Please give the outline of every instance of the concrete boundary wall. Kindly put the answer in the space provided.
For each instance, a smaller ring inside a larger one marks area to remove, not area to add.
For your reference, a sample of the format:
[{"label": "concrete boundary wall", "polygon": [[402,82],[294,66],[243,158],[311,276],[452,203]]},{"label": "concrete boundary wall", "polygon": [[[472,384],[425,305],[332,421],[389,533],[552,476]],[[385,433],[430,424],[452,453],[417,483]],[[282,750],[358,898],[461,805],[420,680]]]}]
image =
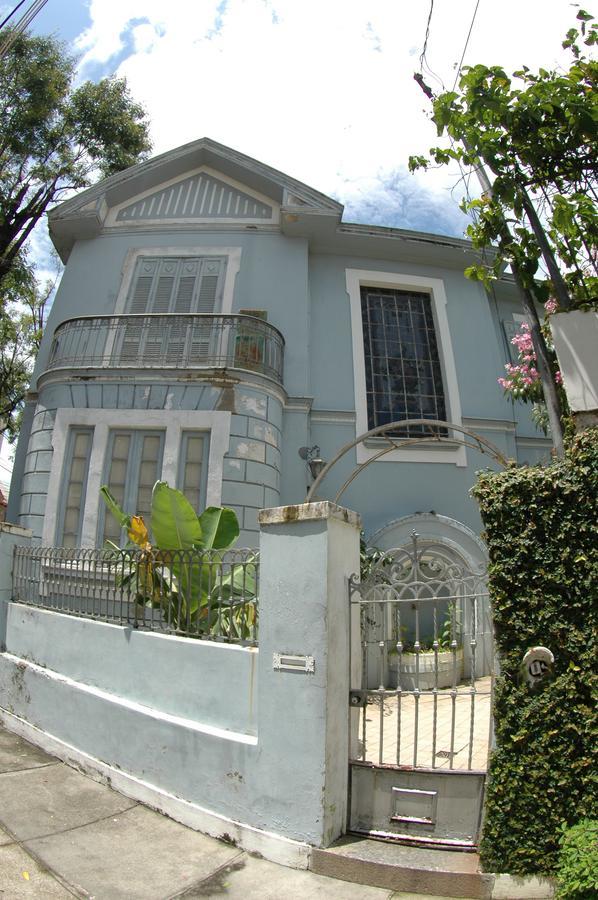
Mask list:
[{"label": "concrete boundary wall", "polygon": [[234,844],[252,853],[256,853],[271,861],[297,869],[309,868],[311,848],[307,843],[288,839],[219,815],[210,810],[188,801],[86,753],[38,728],[27,721],[0,708],[0,724],[95,779],[193,829]]},{"label": "concrete boundary wall", "polygon": [[8,645],[12,654],[83,684],[132,701],[156,711],[166,713],[217,728],[249,735],[257,735],[257,649],[155,633],[12,603],[8,607],[7,627]]},{"label": "concrete boundary wall", "polygon": [[[31,546],[32,530],[5,522],[0,522],[0,652],[6,649],[6,638],[7,616],[12,593],[12,567],[14,547],[18,545],[23,546]],[[0,706],[3,704],[0,697]]]},{"label": "concrete boundary wall", "polygon": [[[133,796],[192,826],[288,865],[307,866],[310,846],[326,847],[345,830],[348,774],[349,610],[346,582],[359,566],[359,517],[328,502],[261,511],[260,651],[139,632],[127,628],[7,603],[5,652],[0,652],[0,718],[8,727]],[[10,597],[10,566],[0,571],[0,596]]]}]

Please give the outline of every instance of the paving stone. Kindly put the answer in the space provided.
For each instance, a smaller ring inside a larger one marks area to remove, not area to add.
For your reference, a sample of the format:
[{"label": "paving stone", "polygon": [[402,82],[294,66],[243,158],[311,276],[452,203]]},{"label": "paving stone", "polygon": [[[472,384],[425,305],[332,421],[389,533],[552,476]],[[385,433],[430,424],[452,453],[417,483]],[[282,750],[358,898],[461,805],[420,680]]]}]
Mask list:
[{"label": "paving stone", "polygon": [[174,896],[188,900],[219,896],[239,900],[310,900],[313,898],[330,898],[330,900],[386,900],[389,896],[388,890],[340,881],[306,871],[287,868],[243,854],[201,883],[196,885],[183,893]]},{"label": "paving stone", "polygon": [[69,891],[47,871],[42,867],[17,844],[0,847],[0,898],[8,900],[53,900],[71,900],[75,896],[82,896]]},{"label": "paving stone", "polygon": [[14,842],[14,838],[4,829],[0,825],[0,846],[9,844]]},{"label": "paving stone", "polygon": [[0,823],[7,827],[21,841],[74,828],[123,811],[131,807],[134,801],[115,792],[63,764],[0,775]]},{"label": "paving stone", "polygon": [[37,857],[71,883],[77,884],[96,900],[114,900],[119,897],[128,900],[162,900],[187,889],[241,855],[238,849],[200,834],[141,805],[128,811],[76,829],[26,842],[25,847],[34,851]]},{"label": "paving stone", "polygon": [[53,764],[57,762],[55,758],[50,756],[39,748],[27,742],[17,735],[0,727],[0,773],[10,772]]},{"label": "paving stone", "polygon": [[468,898],[442,897],[436,895],[420,894],[415,894],[398,892],[392,894],[389,900],[468,900]]}]

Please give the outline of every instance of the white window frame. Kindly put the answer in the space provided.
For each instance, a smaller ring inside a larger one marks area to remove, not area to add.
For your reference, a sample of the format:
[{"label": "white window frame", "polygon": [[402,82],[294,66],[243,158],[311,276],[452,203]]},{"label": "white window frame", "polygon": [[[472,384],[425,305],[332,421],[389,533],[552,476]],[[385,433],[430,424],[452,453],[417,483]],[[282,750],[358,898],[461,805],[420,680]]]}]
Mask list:
[{"label": "white window frame", "polygon": [[[346,268],[346,288],[350,302],[356,418],[356,436],[369,431],[366,388],[364,343],[361,304],[361,287],[369,287],[402,290],[415,290],[429,294],[432,302],[432,309],[437,336],[439,356],[445,390],[446,419],[459,427],[462,423],[462,417],[455,363],[446,309],[447,300],[443,279],[392,272]],[[451,463],[459,467],[468,466],[465,446],[446,447],[439,444],[393,450],[379,458],[380,462],[406,462]],[[358,465],[378,454],[380,447],[376,438],[376,447],[359,443],[356,448]]]},{"label": "white window frame", "polygon": [[160,479],[174,486],[177,482],[182,431],[209,431],[208,468],[206,490],[206,506],[219,506],[221,502],[224,457],[229,448],[231,413],[224,411],[121,410],[88,408],[84,409],[61,409],[57,411],[52,440],[53,452],[42,538],[43,546],[55,546],[58,525],[57,520],[69,431],[72,426],[90,427],[94,428],[89,466],[81,536],[81,547],[96,548],[99,505],[102,501],[99,492],[103,478],[110,431],[121,428],[146,430],[159,428],[165,432],[163,458]]},{"label": "white window frame", "polygon": [[230,314],[232,310],[235,281],[240,268],[242,247],[198,246],[189,247],[155,246],[148,247],[139,247],[131,248],[127,253],[124,261],[120,286],[114,310],[114,315],[126,314],[126,305],[137,262],[140,257],[174,257],[178,258],[193,257],[226,257],[226,269],[224,277],[221,308],[213,311],[215,315],[222,314]]}]

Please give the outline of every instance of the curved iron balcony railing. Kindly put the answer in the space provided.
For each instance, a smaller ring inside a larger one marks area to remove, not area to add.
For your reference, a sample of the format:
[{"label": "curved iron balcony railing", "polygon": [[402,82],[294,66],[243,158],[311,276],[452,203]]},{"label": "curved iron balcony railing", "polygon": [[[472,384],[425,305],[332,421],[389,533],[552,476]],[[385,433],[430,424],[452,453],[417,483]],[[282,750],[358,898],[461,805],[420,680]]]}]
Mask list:
[{"label": "curved iron balcony railing", "polygon": [[180,314],[131,314],[126,315],[78,317],[64,321],[55,330],[47,370],[62,368],[136,368],[181,369],[227,368],[246,370],[264,375],[282,384],[284,341],[282,334],[273,326],[257,318],[242,315]]}]

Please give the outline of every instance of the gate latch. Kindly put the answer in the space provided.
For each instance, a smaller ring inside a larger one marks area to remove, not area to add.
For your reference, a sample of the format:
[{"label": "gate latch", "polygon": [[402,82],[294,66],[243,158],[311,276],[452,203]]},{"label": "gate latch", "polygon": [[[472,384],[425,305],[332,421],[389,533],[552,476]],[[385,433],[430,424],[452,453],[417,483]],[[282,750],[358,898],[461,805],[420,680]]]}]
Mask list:
[{"label": "gate latch", "polygon": [[349,703],[350,707],[354,708],[365,707],[367,699],[367,692],[362,690],[351,690],[349,696]]}]

